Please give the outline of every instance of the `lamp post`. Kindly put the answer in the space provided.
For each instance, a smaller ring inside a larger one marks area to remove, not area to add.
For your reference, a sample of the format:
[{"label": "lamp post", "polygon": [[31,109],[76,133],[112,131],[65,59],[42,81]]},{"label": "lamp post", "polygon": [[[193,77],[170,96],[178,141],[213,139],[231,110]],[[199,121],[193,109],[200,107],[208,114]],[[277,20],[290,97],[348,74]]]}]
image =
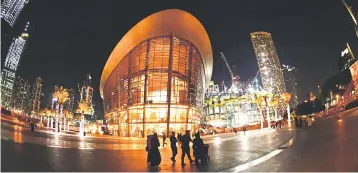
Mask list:
[{"label": "lamp post", "polygon": [[56,102],[56,106],[55,121],[55,133],[59,133],[59,106],[58,102]]},{"label": "lamp post", "polygon": [[80,123],[80,136],[84,136],[84,111],[82,111]]}]

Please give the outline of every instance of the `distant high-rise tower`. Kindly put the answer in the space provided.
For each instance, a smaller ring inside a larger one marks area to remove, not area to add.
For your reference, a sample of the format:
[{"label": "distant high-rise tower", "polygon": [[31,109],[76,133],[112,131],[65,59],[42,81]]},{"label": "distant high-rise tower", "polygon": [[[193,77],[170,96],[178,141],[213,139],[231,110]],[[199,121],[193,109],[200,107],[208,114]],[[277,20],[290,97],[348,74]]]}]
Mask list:
[{"label": "distant high-rise tower", "polygon": [[85,81],[83,87],[82,85],[80,96],[81,94],[81,100],[83,100],[89,103],[90,104],[92,104],[93,91],[93,87],[91,85],[91,78],[90,74],[88,74]]},{"label": "distant high-rise tower", "polygon": [[32,89],[30,103],[31,106],[30,107],[31,110],[28,112],[32,113],[37,111],[40,110],[41,99],[42,93],[42,81],[41,77],[37,77],[32,87]]},{"label": "distant high-rise tower", "polygon": [[354,27],[356,32],[357,38],[358,36],[358,25],[357,18],[358,18],[355,14],[352,9],[353,8],[349,6],[345,0],[342,0],[342,1],[344,4],[349,13],[352,18],[354,23]]},{"label": "distant high-rise tower", "polygon": [[75,103],[75,98],[74,100],[75,92],[73,89],[69,89],[68,92],[69,95],[68,96],[69,99],[64,103],[64,108],[66,109],[72,113],[74,113]]},{"label": "distant high-rise tower", "polygon": [[298,95],[300,94],[298,94],[296,73],[299,70],[294,67],[293,67],[286,65],[282,65],[283,67],[283,73],[284,75],[287,92],[288,92],[292,95],[291,96],[290,106],[294,108],[295,107],[298,105],[298,100],[299,102]]},{"label": "distant high-rise tower", "polygon": [[18,76],[16,79],[14,87],[14,89],[12,97],[12,108],[19,111],[25,112],[28,105],[28,102],[30,94],[30,87],[29,82]]},{"label": "distant high-rise tower", "polygon": [[339,60],[339,65],[340,71],[342,71],[350,68],[351,65],[356,61],[352,51],[348,43],[347,42],[347,47],[341,52],[341,56]]},{"label": "distant high-rise tower", "polygon": [[[80,88],[79,88],[80,96],[80,102],[86,102],[88,105],[90,109],[84,112],[84,114],[91,115],[93,119],[94,118],[93,115],[94,115],[94,111],[93,96],[93,87],[91,85],[91,77],[89,73],[86,77],[86,81],[85,79],[83,86]],[[78,110],[75,112],[80,113],[82,112],[78,112]],[[79,84],[78,83],[78,88],[79,86]]]},{"label": "distant high-rise tower", "polygon": [[30,0],[4,0],[1,5],[1,18],[3,18],[11,27],[14,26],[15,23],[20,13],[28,2]]},{"label": "distant high-rise tower", "polygon": [[26,42],[29,36],[27,32],[28,26],[29,26],[29,22],[28,22],[23,33],[19,36],[18,37],[13,39],[13,42],[12,42],[5,60],[4,66],[1,73],[2,73],[1,77],[1,104],[6,107],[10,107],[11,103],[11,98],[13,90],[15,80],[16,76],[16,73],[20,59],[25,48]]},{"label": "distant high-rise tower", "polygon": [[270,33],[266,32],[255,32],[250,34],[258,64],[261,77],[262,81],[263,89],[267,91],[272,92],[276,94],[280,94],[287,91],[286,89],[282,71],[278,56]]}]

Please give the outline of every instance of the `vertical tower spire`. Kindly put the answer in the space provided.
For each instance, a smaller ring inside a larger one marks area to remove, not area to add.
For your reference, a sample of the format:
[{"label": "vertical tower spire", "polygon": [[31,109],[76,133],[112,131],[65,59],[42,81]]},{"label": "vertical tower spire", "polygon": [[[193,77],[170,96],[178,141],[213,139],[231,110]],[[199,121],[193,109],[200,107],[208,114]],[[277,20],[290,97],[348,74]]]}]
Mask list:
[{"label": "vertical tower spire", "polygon": [[352,9],[352,7],[351,7],[347,4],[345,0],[342,0],[342,1],[349,13],[352,18],[355,25],[355,29],[357,37],[358,37],[358,27],[357,18],[354,13]]}]

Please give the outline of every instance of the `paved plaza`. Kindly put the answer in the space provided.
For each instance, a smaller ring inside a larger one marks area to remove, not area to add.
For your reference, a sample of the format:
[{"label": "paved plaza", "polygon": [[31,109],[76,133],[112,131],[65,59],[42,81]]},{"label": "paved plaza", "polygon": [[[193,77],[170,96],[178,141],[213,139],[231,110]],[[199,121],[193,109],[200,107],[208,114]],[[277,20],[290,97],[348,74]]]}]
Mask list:
[{"label": "paved plaza", "polygon": [[[160,171],[169,172],[174,171],[178,172],[201,171],[227,171],[231,172],[246,171],[358,171],[358,137],[355,133],[358,129],[358,109],[342,113],[342,119],[333,118],[316,122],[312,127],[307,127],[297,131],[295,129],[259,130],[248,131],[245,135],[241,132],[236,134],[223,134],[204,137],[204,142],[210,145],[209,152],[211,159],[208,165],[202,166],[191,165],[187,164],[184,168],[180,164],[181,150],[176,158],[178,162],[174,164],[170,161],[171,153],[170,148],[166,146],[160,148],[162,159]],[[146,160],[145,141],[141,139],[136,139],[105,137],[100,138],[88,137],[78,137],[74,135],[54,135],[50,133],[38,132],[30,132],[28,128],[8,124],[3,122],[1,134],[2,138],[2,171],[135,171],[139,172],[146,171],[157,171],[147,167]]]}]

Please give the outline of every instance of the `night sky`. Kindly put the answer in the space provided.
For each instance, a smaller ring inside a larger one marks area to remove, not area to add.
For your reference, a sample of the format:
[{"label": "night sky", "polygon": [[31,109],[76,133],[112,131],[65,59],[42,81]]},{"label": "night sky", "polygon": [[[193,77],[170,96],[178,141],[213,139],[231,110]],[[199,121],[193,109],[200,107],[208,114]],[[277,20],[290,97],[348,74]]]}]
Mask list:
[{"label": "night sky", "polygon": [[[208,0],[169,1],[153,0],[132,1],[116,0],[103,0],[99,1],[71,0],[52,1],[46,0],[31,0],[22,13],[14,29],[10,30],[2,27],[3,32],[7,33],[6,37],[2,37],[2,64],[4,60],[4,53],[13,36],[19,35],[26,22],[30,21],[34,26],[30,31],[30,38],[18,68],[18,74],[33,83],[37,76],[41,76],[44,83],[45,104],[50,104],[51,93],[55,85],[63,85],[67,88],[72,88],[78,91],[77,83],[82,84],[87,73],[91,73],[95,90],[94,97],[96,114],[103,117],[103,104],[99,92],[99,83],[102,71],[107,59],[115,46],[128,30],[145,17],[158,11],[173,8],[182,9],[192,14],[199,19],[208,32],[212,44],[214,57],[214,66],[213,79],[217,84],[224,79],[227,86],[230,82],[230,76],[218,52],[223,52],[231,65],[236,65],[238,74],[245,80],[254,76],[258,69],[256,59],[250,38],[250,32],[259,31],[271,32],[281,64],[288,64],[294,66],[300,70],[298,76],[301,97],[310,91],[316,91],[316,87],[324,82],[324,79],[338,72],[337,60],[348,41],[356,57],[358,56],[358,41],[353,28],[353,22],[343,4],[340,0],[221,0],[212,1]],[[354,8],[358,12],[358,0],[347,0]],[[80,97],[78,92],[76,98]]]}]

